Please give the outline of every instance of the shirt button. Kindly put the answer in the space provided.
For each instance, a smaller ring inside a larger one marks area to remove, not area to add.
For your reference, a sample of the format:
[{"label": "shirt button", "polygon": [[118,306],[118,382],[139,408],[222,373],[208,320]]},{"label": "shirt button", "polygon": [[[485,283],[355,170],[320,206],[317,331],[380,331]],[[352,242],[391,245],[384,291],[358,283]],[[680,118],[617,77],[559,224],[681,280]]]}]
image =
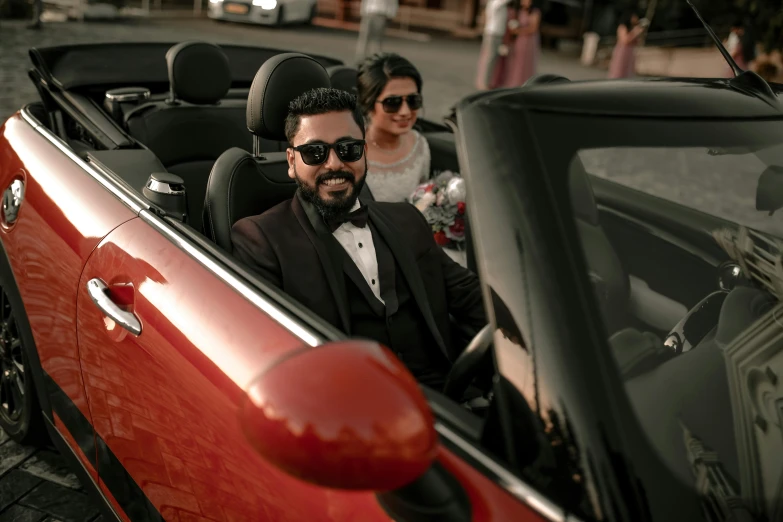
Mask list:
[{"label": "shirt button", "polygon": [[376,283],[375,279],[372,279],[371,281],[374,286]]},{"label": "shirt button", "polygon": [[361,248],[363,247],[362,243],[358,243],[358,247]]}]

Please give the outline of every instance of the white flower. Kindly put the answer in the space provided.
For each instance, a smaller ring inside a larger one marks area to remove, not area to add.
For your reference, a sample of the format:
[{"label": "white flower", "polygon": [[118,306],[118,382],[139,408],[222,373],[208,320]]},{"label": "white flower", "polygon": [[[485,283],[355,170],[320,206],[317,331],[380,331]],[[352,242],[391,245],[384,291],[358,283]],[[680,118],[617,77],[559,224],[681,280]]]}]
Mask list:
[{"label": "white flower", "polygon": [[422,195],[420,199],[415,203],[416,208],[418,208],[420,212],[424,212],[436,201],[436,195],[431,192],[429,192]]}]

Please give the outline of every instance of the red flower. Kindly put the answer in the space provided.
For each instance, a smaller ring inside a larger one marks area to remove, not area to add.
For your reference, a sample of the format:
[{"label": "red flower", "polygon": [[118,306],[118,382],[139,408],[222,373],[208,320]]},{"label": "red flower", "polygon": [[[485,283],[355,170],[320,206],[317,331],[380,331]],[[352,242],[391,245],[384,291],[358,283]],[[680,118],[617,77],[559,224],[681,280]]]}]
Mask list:
[{"label": "red flower", "polygon": [[432,192],[435,186],[435,184],[433,183],[431,183],[425,186],[425,193],[427,193]]},{"label": "red flower", "polygon": [[463,215],[465,212],[466,207],[465,202],[461,202],[461,201],[457,203],[457,210],[459,215]]},{"label": "red flower", "polygon": [[441,231],[434,233],[434,237],[435,241],[439,246],[443,246],[448,244],[449,240],[446,235],[444,231]]},{"label": "red flower", "polygon": [[449,227],[449,230],[453,236],[458,237],[462,237],[464,234],[464,219],[459,217],[455,219],[454,224]]}]

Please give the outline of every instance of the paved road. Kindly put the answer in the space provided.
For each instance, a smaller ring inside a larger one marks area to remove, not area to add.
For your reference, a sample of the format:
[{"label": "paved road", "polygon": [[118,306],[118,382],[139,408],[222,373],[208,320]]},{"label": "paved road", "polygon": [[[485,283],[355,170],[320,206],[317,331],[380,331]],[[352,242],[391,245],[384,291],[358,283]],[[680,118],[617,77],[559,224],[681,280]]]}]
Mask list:
[{"label": "paved road", "polygon": [[[158,20],[146,22],[103,23],[52,23],[40,32],[26,30],[21,22],[0,21],[0,119],[4,120],[24,103],[36,99],[36,93],[26,73],[29,68],[28,49],[33,46],[47,46],[74,43],[132,41],[182,41],[190,39],[204,39],[220,43],[235,42],[326,54],[342,59],[347,63],[352,63],[356,38],[355,33],[317,27],[279,29],[218,23],[208,20]],[[479,45],[477,41],[435,39],[427,43],[390,38],[386,50],[398,52],[412,60],[422,72],[424,79],[425,115],[438,120],[462,97],[472,92]],[[603,77],[605,72],[581,66],[576,59],[545,52],[541,61],[540,72],[555,72],[576,79]]]},{"label": "paved road", "polygon": [[66,467],[62,458],[56,451],[49,449],[37,450],[19,445],[8,439],[6,435],[0,431],[0,522],[101,522],[97,507],[82,489],[78,479]]}]

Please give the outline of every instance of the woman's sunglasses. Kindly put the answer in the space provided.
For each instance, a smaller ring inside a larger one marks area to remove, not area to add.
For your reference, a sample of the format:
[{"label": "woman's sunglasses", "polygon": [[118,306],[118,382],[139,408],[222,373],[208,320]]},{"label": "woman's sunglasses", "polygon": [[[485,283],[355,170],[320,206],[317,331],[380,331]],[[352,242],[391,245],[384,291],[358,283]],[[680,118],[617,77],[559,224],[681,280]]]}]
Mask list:
[{"label": "woman's sunglasses", "polygon": [[311,166],[321,165],[328,159],[330,149],[334,149],[338,157],[341,161],[346,163],[355,162],[361,159],[364,153],[365,145],[365,140],[359,139],[349,139],[340,141],[332,144],[322,143],[312,143],[293,147],[294,150],[299,152],[304,163]]},{"label": "woman's sunglasses", "polygon": [[383,108],[386,113],[395,113],[399,111],[404,100],[412,111],[419,110],[422,106],[422,95],[417,93],[404,96],[397,95],[389,96],[382,100],[380,102]]}]

